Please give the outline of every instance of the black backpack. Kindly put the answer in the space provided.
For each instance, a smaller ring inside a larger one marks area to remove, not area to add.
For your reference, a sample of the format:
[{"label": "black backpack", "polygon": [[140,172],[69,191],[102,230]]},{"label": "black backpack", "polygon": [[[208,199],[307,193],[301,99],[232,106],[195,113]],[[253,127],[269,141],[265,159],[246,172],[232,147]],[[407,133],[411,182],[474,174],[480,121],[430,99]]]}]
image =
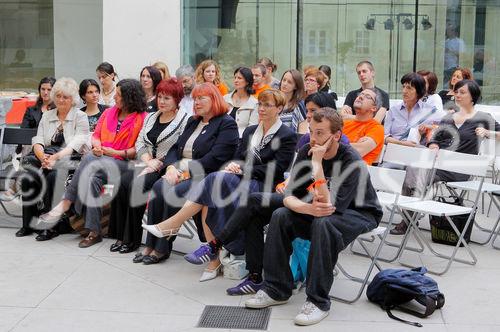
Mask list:
[{"label": "black backpack", "polygon": [[[378,304],[385,310],[390,318],[415,326],[422,327],[421,323],[407,321],[392,315],[391,310],[396,308],[421,318],[424,318],[431,315],[436,309],[440,309],[445,303],[444,295],[439,291],[437,283],[431,278],[424,274],[428,271],[424,266],[410,270],[402,269],[388,269],[380,271],[374,278],[367,288],[366,294],[369,300]],[[426,308],[424,313],[401,306],[413,300],[415,300]]]}]

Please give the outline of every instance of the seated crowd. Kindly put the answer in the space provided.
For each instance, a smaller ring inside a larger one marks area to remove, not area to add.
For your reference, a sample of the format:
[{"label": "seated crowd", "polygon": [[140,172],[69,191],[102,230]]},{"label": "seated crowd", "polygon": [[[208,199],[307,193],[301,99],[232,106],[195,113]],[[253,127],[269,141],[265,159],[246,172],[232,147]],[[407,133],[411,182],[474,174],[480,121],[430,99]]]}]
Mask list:
[{"label": "seated crowd", "polygon": [[[235,68],[233,89],[230,93],[216,61],[206,59],[195,70],[189,65],[181,66],[171,78],[166,64],[160,63],[142,68],[138,79],[118,79],[113,66],[105,61],[96,68],[97,80],[85,79],[79,85],[71,78],[43,78],[38,86],[39,96],[36,105],[26,111],[21,127],[38,128],[31,150],[23,158],[23,174],[16,183],[22,198],[23,226],[16,234],[19,238],[36,232],[38,241],[49,240],[63,231],[68,216],[82,216],[86,232],[78,247],[86,248],[102,241],[102,215],[109,214],[108,237],[115,239],[109,250],[123,254],[136,251],[133,263],[156,264],[169,258],[177,234],[183,224],[193,217],[202,246],[184,257],[189,263],[206,266],[199,281],[215,279],[221,271],[220,252],[223,248],[233,255],[244,255],[249,275],[237,285],[226,290],[229,295],[256,294],[244,304],[251,309],[286,303],[291,296],[294,282],[289,265],[293,239],[300,238],[310,240],[306,288],[307,300],[294,322],[299,325],[315,324],[327,316],[330,309],[329,294],[339,253],[359,235],[377,227],[383,214],[371,181],[360,183],[361,174],[371,165],[378,164],[384,145],[389,143],[433,149],[447,149],[470,154],[479,154],[479,138],[495,135],[499,139],[500,126],[489,114],[474,110],[482,93],[467,69],[458,67],[450,82],[450,89],[436,94],[437,76],[429,71],[405,74],[401,79],[402,101],[390,107],[388,94],[374,84],[375,72],[372,62],[362,61],[355,67],[361,87],[348,93],[343,106],[337,111],[337,94],[331,90],[331,68],[325,65],[318,67],[308,66],[303,73],[295,69],[286,70],[280,80],[273,77],[276,66],[268,57],[251,66]],[[406,195],[418,195],[417,175],[405,182]],[[439,171],[435,180],[464,180],[460,174]],[[394,234],[405,234],[406,222],[390,230]],[[144,228],[147,232],[145,245],[139,252]],[[105,195],[105,188],[112,188],[112,195]],[[76,108],[81,97],[84,107]]]}]

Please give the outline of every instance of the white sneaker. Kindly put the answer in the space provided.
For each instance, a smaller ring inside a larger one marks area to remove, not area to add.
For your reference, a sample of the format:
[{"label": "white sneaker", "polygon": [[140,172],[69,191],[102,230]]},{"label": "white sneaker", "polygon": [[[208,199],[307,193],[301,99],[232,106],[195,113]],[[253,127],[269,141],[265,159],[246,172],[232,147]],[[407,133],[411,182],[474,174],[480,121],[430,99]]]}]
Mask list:
[{"label": "white sneaker", "polygon": [[322,311],[315,305],[312,302],[306,301],[298,315],[295,317],[294,322],[297,325],[305,326],[314,324],[318,323],[329,315],[329,311]]},{"label": "white sneaker", "polygon": [[288,300],[282,301],[278,301],[271,298],[267,293],[262,290],[259,290],[253,297],[245,301],[245,305],[247,308],[260,309],[265,308],[271,306],[284,304],[288,302]]}]

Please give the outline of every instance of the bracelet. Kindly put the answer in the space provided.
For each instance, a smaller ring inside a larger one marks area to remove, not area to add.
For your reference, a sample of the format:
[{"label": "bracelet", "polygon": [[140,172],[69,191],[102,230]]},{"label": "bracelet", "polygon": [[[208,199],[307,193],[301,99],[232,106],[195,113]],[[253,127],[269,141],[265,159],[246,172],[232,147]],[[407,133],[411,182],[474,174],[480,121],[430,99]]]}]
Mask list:
[{"label": "bracelet", "polygon": [[311,192],[314,189],[322,185],[327,183],[327,180],[323,178],[324,179],[321,179],[317,180],[312,183],[307,187],[307,191]]}]

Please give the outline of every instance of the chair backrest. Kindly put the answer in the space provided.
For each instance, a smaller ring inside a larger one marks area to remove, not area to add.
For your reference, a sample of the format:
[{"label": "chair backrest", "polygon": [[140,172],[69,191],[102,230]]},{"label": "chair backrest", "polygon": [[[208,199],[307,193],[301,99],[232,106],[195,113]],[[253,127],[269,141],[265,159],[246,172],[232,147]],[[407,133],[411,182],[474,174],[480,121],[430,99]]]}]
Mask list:
[{"label": "chair backrest", "polygon": [[485,177],[489,168],[493,162],[494,156],[488,155],[478,155],[461,153],[447,150],[440,149],[436,160],[435,167],[437,169],[469,175],[481,177]]},{"label": "chair backrest", "polygon": [[25,128],[7,127],[1,129],[6,131],[3,134],[3,144],[7,144],[18,145],[18,144],[25,145],[31,145],[32,139],[37,133],[37,128]]},{"label": "chair backrest", "polygon": [[479,150],[479,154],[484,155],[500,156],[500,144],[496,144],[498,143],[496,139],[497,138],[485,138],[481,140]]},{"label": "chair backrest", "polygon": [[406,174],[406,171],[381,167],[368,166],[368,170],[370,175],[370,179],[373,186],[375,190],[380,191],[397,194],[401,193]]},{"label": "chair backrest", "polygon": [[385,152],[383,158],[383,163],[391,163],[403,166],[407,166],[420,168],[427,169],[431,169],[434,167],[434,163],[436,159],[436,152],[430,149],[424,148],[412,147],[396,144],[389,143],[386,147]]}]

